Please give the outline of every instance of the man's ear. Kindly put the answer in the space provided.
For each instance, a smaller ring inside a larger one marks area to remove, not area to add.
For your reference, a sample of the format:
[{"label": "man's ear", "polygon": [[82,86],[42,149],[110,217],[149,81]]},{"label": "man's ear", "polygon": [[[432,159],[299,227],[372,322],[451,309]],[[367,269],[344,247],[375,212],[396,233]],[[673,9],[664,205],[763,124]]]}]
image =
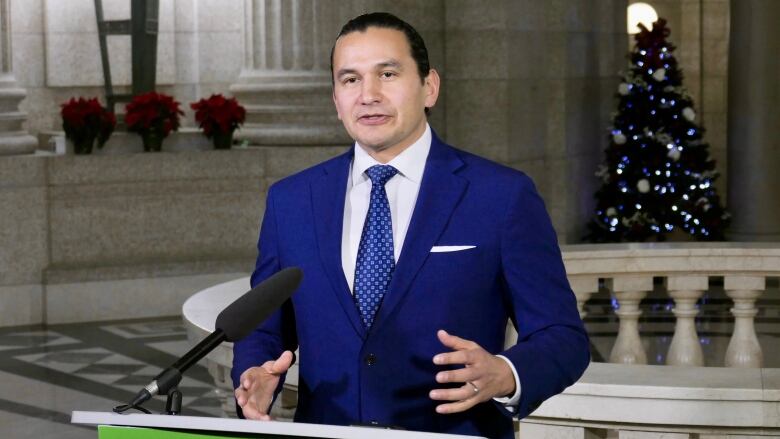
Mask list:
[{"label": "man's ear", "polygon": [[424,80],[425,98],[425,107],[429,108],[433,107],[436,103],[439,95],[440,83],[440,77],[438,73],[435,69],[430,69],[428,74]]}]

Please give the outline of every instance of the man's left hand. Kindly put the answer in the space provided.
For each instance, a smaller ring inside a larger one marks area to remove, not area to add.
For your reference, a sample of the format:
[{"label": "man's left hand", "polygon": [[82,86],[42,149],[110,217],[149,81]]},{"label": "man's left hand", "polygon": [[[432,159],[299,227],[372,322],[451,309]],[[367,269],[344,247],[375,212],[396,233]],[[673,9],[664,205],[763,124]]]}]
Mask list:
[{"label": "man's left hand", "polygon": [[435,365],[450,365],[461,364],[465,366],[460,369],[439,372],[436,376],[437,383],[463,383],[462,387],[447,389],[436,389],[431,391],[429,397],[434,400],[454,401],[436,406],[437,413],[446,414],[462,412],[481,402],[487,401],[495,397],[503,397],[515,393],[515,382],[513,373],[507,362],[489,353],[476,343],[450,334],[443,330],[439,330],[436,334],[443,345],[454,351],[438,354],[432,359]]}]

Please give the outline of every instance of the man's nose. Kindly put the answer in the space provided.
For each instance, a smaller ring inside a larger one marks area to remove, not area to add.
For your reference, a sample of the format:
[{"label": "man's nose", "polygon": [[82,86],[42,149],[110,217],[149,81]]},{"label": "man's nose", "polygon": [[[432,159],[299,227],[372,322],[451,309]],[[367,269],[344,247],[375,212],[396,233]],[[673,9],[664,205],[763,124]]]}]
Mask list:
[{"label": "man's nose", "polygon": [[362,81],[361,99],[362,103],[367,104],[378,102],[381,100],[381,85],[378,79],[374,78],[367,78]]}]

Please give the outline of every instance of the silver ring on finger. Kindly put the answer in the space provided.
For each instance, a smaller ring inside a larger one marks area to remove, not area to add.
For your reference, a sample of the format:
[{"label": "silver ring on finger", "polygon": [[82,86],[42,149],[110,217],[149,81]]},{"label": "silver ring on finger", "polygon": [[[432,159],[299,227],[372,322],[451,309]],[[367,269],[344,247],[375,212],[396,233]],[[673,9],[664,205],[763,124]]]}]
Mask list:
[{"label": "silver ring on finger", "polygon": [[473,390],[475,395],[479,393],[479,389],[473,382],[469,381],[466,382],[473,388]]}]

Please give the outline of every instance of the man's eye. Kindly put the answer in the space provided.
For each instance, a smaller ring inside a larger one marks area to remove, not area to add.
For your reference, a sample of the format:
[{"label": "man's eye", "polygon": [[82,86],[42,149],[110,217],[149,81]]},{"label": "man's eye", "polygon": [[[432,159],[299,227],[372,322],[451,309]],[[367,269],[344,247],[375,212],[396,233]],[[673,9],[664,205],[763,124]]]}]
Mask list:
[{"label": "man's eye", "polygon": [[345,78],[343,81],[344,84],[352,84],[357,82],[357,78],[353,77],[347,77],[349,78]]},{"label": "man's eye", "polygon": [[395,76],[395,73],[393,72],[382,72],[381,76],[384,78],[389,78]]}]

